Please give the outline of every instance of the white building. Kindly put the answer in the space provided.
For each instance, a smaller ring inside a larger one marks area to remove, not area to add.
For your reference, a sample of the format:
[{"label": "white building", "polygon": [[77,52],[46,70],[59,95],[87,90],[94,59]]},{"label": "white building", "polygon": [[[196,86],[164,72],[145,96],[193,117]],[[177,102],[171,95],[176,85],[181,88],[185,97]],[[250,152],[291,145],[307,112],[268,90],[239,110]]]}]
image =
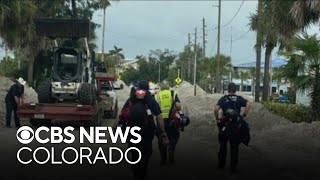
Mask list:
[{"label": "white building", "polygon": [[310,105],[311,101],[311,97],[309,95],[310,92],[308,91],[302,92],[304,91],[298,91],[296,94],[296,104],[302,104],[308,106]]},{"label": "white building", "polygon": [[[233,67],[235,71],[241,72],[239,71],[245,71],[249,72],[251,68],[257,67],[256,66],[256,62],[251,62],[247,63],[244,63],[236,65]],[[278,93],[278,92],[282,93],[286,93],[287,91],[287,84],[283,82],[280,84],[280,88],[278,89],[277,90],[278,86],[276,80],[273,80],[272,83],[270,83],[272,87],[272,93]],[[271,68],[274,67],[279,67],[284,65],[287,63],[286,59],[273,59],[271,63]],[[249,79],[245,81],[243,83],[243,92],[252,92],[252,79]],[[233,79],[233,82],[237,85],[237,89],[240,90],[241,80],[239,79]],[[264,62],[261,62],[261,73],[265,72],[264,71]],[[260,85],[260,89],[264,88],[263,87],[263,82],[261,82]],[[271,71],[271,75],[272,77],[272,73]]]},{"label": "white building", "polygon": [[119,72],[121,73],[125,71],[127,69],[131,67],[137,70],[138,68],[138,62],[137,64],[138,60],[136,59],[125,59],[124,63],[120,64]]}]

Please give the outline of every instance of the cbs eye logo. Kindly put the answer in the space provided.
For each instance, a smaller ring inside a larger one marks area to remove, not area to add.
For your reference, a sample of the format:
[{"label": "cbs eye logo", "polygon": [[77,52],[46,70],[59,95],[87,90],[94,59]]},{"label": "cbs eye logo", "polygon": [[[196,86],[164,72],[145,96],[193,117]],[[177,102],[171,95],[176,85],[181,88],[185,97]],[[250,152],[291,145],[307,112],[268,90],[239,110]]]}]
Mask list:
[{"label": "cbs eye logo", "polygon": [[31,128],[27,126],[23,126],[19,128],[16,134],[17,139],[20,143],[25,144],[29,144],[34,138],[34,133],[32,129],[33,128]]}]

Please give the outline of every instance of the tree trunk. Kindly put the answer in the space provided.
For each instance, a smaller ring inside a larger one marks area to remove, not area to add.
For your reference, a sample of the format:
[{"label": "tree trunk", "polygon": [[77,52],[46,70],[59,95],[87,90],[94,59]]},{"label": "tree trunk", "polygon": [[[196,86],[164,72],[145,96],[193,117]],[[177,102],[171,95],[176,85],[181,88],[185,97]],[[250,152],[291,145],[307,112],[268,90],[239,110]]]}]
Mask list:
[{"label": "tree trunk", "polygon": [[190,81],[191,73],[191,58],[189,58],[188,61],[188,69],[187,80]]},{"label": "tree trunk", "polygon": [[281,79],[279,79],[277,83],[278,96],[279,94],[280,96],[280,89],[281,83]]},{"label": "tree trunk", "polygon": [[315,69],[315,77],[314,82],[311,93],[311,121],[319,121],[320,119],[320,110],[319,112],[320,106],[320,67],[318,64],[317,67]]},{"label": "tree trunk", "polygon": [[106,9],[105,7],[103,10],[103,21],[102,36],[102,62],[104,62],[104,49],[105,35],[105,19],[106,13],[105,15]]},{"label": "tree trunk", "polygon": [[77,18],[77,11],[76,4],[76,0],[71,0],[72,6],[72,11],[73,15],[72,13],[73,18]]},{"label": "tree trunk", "polygon": [[243,79],[241,79],[240,92],[244,91],[243,90]]},{"label": "tree trunk", "polygon": [[[261,27],[261,20],[258,20],[257,34],[256,39],[256,80],[255,97],[255,102],[259,102],[260,100],[260,80],[261,56],[261,31],[260,33]],[[262,0],[258,0],[258,17],[262,16],[261,15],[262,5]],[[260,19],[259,17],[258,19]]]},{"label": "tree trunk", "polygon": [[255,80],[253,76],[252,79],[251,86],[252,96],[254,96],[255,88]]},{"label": "tree trunk", "polygon": [[270,66],[270,61],[272,50],[273,49],[271,44],[269,42],[266,48],[265,55],[264,76],[263,85],[263,93],[262,100],[265,101],[268,99],[270,87],[270,75],[269,71],[270,67],[269,64]]},{"label": "tree trunk", "polygon": [[34,57],[31,57],[29,61],[28,67],[28,71],[27,76],[28,74],[27,80],[28,84],[30,87],[34,87],[33,80],[33,71]]}]

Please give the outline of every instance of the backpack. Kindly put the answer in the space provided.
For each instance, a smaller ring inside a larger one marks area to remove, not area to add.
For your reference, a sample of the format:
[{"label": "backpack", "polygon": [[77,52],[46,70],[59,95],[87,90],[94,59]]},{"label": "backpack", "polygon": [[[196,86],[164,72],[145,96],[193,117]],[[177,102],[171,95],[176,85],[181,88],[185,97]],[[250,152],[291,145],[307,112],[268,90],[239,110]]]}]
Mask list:
[{"label": "backpack", "polygon": [[249,143],[251,138],[250,134],[250,130],[249,125],[240,114],[239,109],[241,110],[241,108],[237,102],[238,101],[232,101],[228,95],[227,95],[223,97],[226,98],[227,98],[231,105],[224,113],[225,117],[224,123],[226,127],[226,132],[227,130],[228,135],[232,136],[234,135],[239,136],[241,142],[247,146],[248,146]]},{"label": "backpack", "polygon": [[232,101],[230,97],[231,96],[226,95],[226,96],[223,97],[226,98],[231,105],[230,106],[226,111],[225,113],[224,111],[224,115],[232,121],[230,122],[237,122],[239,119],[240,115],[239,108],[241,111],[241,108],[237,102],[238,101]]},{"label": "backpack", "polygon": [[122,109],[119,116],[121,124],[124,126],[128,126],[130,127],[137,126],[141,128],[142,129],[151,128],[155,128],[155,125],[153,121],[153,116],[151,111],[148,106],[148,103],[150,99],[151,94],[149,92],[144,99],[138,99],[133,95],[131,94],[128,104],[128,106]]}]

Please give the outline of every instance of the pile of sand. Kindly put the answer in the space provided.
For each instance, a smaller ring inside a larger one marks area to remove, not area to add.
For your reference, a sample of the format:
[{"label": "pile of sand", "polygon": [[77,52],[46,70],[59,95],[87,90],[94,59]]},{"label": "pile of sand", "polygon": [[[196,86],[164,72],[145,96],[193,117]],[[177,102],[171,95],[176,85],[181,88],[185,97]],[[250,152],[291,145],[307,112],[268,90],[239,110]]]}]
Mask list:
[{"label": "pile of sand", "polygon": [[[183,81],[179,86],[177,91],[180,95],[184,96],[182,95],[193,95],[194,93],[194,85],[190,84],[189,82]],[[206,95],[206,93],[202,88],[197,85],[196,86],[196,93],[198,96],[202,96]]]},{"label": "pile of sand", "polygon": [[[306,123],[294,123],[282,117],[273,114],[260,103],[252,103],[252,108],[246,119],[250,125],[252,138],[251,145],[260,150],[271,152],[278,152],[274,150],[276,148],[284,150],[289,148],[291,149],[298,149],[307,152],[320,150],[320,143],[319,139],[320,135],[320,122]],[[180,99],[183,107],[188,110],[189,115],[191,119],[191,123],[185,130],[189,133],[199,136],[208,141],[215,139],[218,131],[215,125],[215,120],[213,110],[214,106],[223,95],[221,94],[206,94],[201,88],[197,87],[197,96],[194,96],[193,91],[193,86],[189,83],[183,82],[178,89]],[[252,101],[252,97],[244,95],[242,95],[250,101]],[[267,145],[269,149],[265,149]]]},{"label": "pile of sand", "polygon": [[[3,124],[4,124],[5,120],[6,109],[5,104],[5,97],[10,88],[14,83],[13,81],[8,78],[4,77],[0,77],[0,123]],[[24,102],[32,102],[36,103],[38,102],[38,98],[37,94],[34,89],[30,87],[26,84],[24,87],[24,94],[23,98]]]},{"label": "pile of sand", "polygon": [[121,110],[124,104],[128,98],[130,93],[130,87],[125,84],[122,80],[117,80],[117,81],[113,83],[117,85],[117,87],[120,87],[121,84],[123,84],[123,89],[117,90],[116,91],[118,99],[118,101],[119,105],[118,103],[119,110]]}]

